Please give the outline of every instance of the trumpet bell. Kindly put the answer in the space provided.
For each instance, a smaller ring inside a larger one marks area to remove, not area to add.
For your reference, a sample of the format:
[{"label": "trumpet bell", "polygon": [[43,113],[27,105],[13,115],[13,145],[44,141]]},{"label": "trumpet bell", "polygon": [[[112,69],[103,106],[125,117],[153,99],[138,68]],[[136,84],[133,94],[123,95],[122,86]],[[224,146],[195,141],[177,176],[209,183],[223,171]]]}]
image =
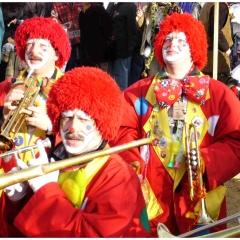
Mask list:
[{"label": "trumpet bell", "polygon": [[9,151],[13,148],[14,145],[12,140],[3,135],[0,135],[0,150],[4,152]]}]

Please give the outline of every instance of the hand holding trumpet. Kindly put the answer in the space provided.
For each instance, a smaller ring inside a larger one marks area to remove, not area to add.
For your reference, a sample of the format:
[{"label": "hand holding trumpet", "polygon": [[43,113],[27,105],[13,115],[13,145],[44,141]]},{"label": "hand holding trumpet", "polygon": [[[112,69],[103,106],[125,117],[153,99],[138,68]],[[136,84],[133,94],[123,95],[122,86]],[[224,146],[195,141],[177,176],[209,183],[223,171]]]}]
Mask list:
[{"label": "hand holding trumpet", "polygon": [[[29,106],[28,108],[24,108],[20,111],[25,114],[28,115],[25,120],[27,125],[30,125],[36,127],[45,131],[47,131],[48,126],[52,124],[45,110],[45,106]],[[21,89],[17,89],[15,88],[10,91],[6,96],[4,100],[4,105],[3,114],[5,119],[11,110],[15,110],[17,107],[17,102],[21,100],[24,96],[24,91]]]},{"label": "hand holding trumpet", "polygon": [[17,105],[13,102],[20,101],[24,96],[24,91],[21,89],[14,89],[10,90],[8,94],[6,96],[4,100],[4,104],[3,113],[5,119],[6,117],[11,110],[15,110],[17,107]]},{"label": "hand holding trumpet", "polygon": [[28,116],[25,120],[27,125],[30,125],[36,127],[45,131],[47,131],[48,126],[51,125],[51,121],[48,116],[45,110],[45,107],[39,106],[38,107],[34,106],[31,106],[26,109],[22,109],[22,113],[26,113]]}]

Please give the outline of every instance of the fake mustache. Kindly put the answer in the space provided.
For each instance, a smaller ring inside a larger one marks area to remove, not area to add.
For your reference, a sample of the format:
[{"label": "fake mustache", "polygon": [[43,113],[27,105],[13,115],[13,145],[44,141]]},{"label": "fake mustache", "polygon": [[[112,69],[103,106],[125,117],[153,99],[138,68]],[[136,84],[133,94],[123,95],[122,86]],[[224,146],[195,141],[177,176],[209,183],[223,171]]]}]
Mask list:
[{"label": "fake mustache", "polygon": [[42,61],[43,59],[41,57],[33,55],[31,55],[27,58],[30,60],[37,60]]},{"label": "fake mustache", "polygon": [[77,133],[66,133],[65,138],[68,139],[72,139],[77,140],[84,141],[85,138],[81,135]]}]

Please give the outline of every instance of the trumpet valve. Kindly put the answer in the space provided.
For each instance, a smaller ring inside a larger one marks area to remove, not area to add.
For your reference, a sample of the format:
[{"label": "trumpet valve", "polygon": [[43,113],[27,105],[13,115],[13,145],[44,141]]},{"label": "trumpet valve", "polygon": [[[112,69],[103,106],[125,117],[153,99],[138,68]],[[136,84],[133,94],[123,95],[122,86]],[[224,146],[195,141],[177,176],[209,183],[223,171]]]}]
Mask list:
[{"label": "trumpet valve", "polygon": [[189,155],[190,153],[190,165],[192,166],[190,166],[192,170],[192,176],[193,180],[197,180],[197,176],[198,164],[197,153],[196,149],[191,149]]},{"label": "trumpet valve", "polygon": [[43,143],[43,144],[45,148],[51,148],[52,146],[51,142],[49,138],[47,138],[41,142]]}]

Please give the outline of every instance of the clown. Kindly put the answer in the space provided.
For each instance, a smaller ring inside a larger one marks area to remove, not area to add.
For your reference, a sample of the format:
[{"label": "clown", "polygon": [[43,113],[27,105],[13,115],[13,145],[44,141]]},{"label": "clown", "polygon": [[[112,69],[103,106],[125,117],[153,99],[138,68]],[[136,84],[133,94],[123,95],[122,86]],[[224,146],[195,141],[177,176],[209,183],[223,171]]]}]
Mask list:
[{"label": "clown", "polygon": [[[147,216],[145,203],[142,194],[139,179],[131,167],[116,154],[112,154],[97,158],[93,158],[91,162],[74,166],[47,174],[24,183],[18,183],[9,187],[17,189],[10,194],[5,190],[2,197],[0,221],[5,233],[5,237],[15,236],[20,229],[21,233],[16,236],[37,237],[133,237],[150,237],[150,228]],[[47,104],[47,112],[53,124],[52,133],[61,135],[62,141],[52,151],[48,157],[41,142],[37,142],[40,153],[39,158],[29,160],[30,166],[48,163],[48,158],[58,161],[83,154],[97,151],[106,148],[107,141],[115,138],[121,121],[122,109],[121,92],[115,81],[105,72],[97,68],[83,67],[69,71],[55,83],[50,92]],[[12,208],[16,209],[17,215],[10,211],[6,216],[5,211]],[[18,164],[23,168],[29,167],[19,159]],[[22,191],[17,190],[20,186],[22,187]],[[14,219],[12,225],[9,219]]]},{"label": "clown", "polygon": [[[25,20],[17,29],[15,35],[15,40],[18,57],[27,63],[28,68],[20,73],[20,75],[2,82],[0,88],[0,101],[2,112],[3,121],[7,117],[10,110],[14,110],[18,107],[11,103],[20,100],[24,97],[23,85],[28,79],[36,78],[40,86],[40,91],[33,105],[26,108],[22,109],[22,113],[26,114],[25,120],[19,132],[16,133],[13,142],[15,148],[22,148],[28,146],[34,145],[38,139],[45,139],[47,135],[51,134],[52,125],[51,121],[46,113],[46,99],[47,101],[49,91],[58,78],[62,76],[62,73],[59,68],[63,66],[70,56],[70,49],[68,37],[62,26],[49,18],[37,17]],[[16,164],[13,158],[5,157],[2,162],[2,166],[5,172],[10,171]],[[30,152],[19,155],[26,163],[32,156]],[[53,145],[55,140],[51,137]],[[37,155],[37,150],[35,152]]]},{"label": "clown", "polygon": [[[207,64],[207,37],[202,23],[196,20],[189,14],[172,13],[172,15],[166,17],[159,27],[160,31],[156,37],[155,46],[155,54],[161,67],[160,71],[155,75],[139,81],[124,91],[124,112],[121,126],[116,138],[108,144],[112,146],[148,136],[153,139],[152,145],[143,146],[138,149],[131,149],[120,154],[136,171],[139,176],[150,222],[152,237],[157,237],[157,226],[160,221],[175,235],[189,231],[199,223],[200,212],[198,203],[204,199],[209,216],[209,221],[221,219],[226,216],[226,202],[225,197],[226,189],[223,184],[240,172],[240,113],[239,102],[230,89],[223,84],[202,74],[201,69]],[[190,139],[191,145],[196,135],[201,156],[198,163],[194,159],[187,165],[186,158],[188,152],[186,139]],[[193,123],[198,131],[187,138],[186,134]],[[192,180],[194,184],[194,197],[190,200],[190,187]],[[210,230],[215,231],[223,229],[223,225]],[[192,175],[188,178],[188,169],[192,170]],[[200,183],[201,178],[203,179],[203,187]],[[202,191],[200,195],[197,189]]]}]

